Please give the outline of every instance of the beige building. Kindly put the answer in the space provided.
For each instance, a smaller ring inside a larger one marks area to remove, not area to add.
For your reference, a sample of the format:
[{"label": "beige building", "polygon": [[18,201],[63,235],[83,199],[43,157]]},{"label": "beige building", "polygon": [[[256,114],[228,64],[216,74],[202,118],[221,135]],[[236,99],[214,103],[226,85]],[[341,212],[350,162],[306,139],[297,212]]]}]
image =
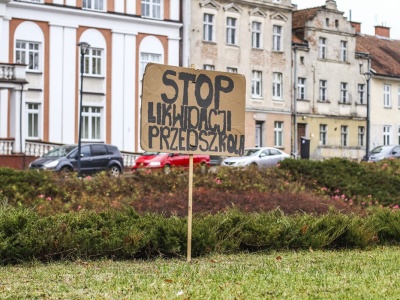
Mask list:
[{"label": "beige building", "polygon": [[[370,149],[376,146],[381,145],[400,144],[400,41],[391,39],[390,36],[390,28],[382,26],[375,26],[375,36],[366,35],[359,33],[357,37],[357,46],[358,50],[368,53],[371,57],[371,70],[372,75],[370,82],[371,93],[370,98]],[[361,32],[360,27],[357,32]]]},{"label": "beige building", "polygon": [[327,0],[324,6],[294,11],[293,16],[293,76],[294,80],[293,107],[293,129],[294,151],[303,158],[322,159],[334,157],[345,157],[350,159],[359,160],[365,155],[367,102],[367,86],[363,71],[359,66],[368,64],[368,54],[356,52],[356,31],[354,27],[337,8],[335,0]]},{"label": "beige building", "polygon": [[291,148],[291,88],[292,84],[291,73],[291,37],[292,13],[293,7],[290,0],[241,1],[209,0],[184,1],[183,12],[183,66],[226,72],[232,72],[244,74],[246,78],[246,130],[245,147],[264,146],[275,146],[290,154]]}]

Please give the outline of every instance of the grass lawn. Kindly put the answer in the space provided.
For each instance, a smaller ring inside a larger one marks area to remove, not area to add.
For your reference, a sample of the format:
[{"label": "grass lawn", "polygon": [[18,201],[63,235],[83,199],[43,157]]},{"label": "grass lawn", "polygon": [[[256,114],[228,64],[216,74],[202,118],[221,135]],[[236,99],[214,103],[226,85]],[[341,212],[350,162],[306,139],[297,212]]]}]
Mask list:
[{"label": "grass lawn", "polygon": [[194,259],[188,264],[185,257],[180,260],[169,260],[159,259],[152,261],[82,261],[45,264],[37,263],[22,265],[0,267],[0,299],[189,299],[400,299],[400,266],[398,260],[400,247],[386,247],[371,250],[327,251],[278,252],[250,254],[218,255]]}]

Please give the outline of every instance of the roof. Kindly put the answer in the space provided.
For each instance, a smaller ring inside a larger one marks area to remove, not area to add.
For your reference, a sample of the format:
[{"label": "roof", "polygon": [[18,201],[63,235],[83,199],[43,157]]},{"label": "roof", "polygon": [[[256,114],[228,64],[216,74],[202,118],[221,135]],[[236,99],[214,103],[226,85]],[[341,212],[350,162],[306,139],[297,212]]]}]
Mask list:
[{"label": "roof", "polygon": [[305,27],[306,22],[312,19],[316,16],[318,11],[322,9],[324,7],[313,7],[315,8],[310,8],[306,9],[293,11],[292,20],[292,30],[300,29]]},{"label": "roof", "polygon": [[371,67],[375,72],[376,74],[396,77],[400,77],[400,40],[395,40],[385,37],[366,35],[361,34],[356,36],[357,41],[356,50],[358,52],[370,53],[371,59]]}]

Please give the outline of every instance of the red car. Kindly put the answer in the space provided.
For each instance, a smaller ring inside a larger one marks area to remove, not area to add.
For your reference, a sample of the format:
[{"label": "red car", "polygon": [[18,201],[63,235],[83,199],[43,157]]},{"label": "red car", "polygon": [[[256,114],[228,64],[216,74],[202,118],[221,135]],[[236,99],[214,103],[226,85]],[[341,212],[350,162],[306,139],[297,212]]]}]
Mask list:
[{"label": "red car", "polygon": [[[135,163],[132,167],[132,172],[141,169],[154,169],[163,170],[166,174],[170,173],[171,169],[179,167],[188,168],[189,166],[189,154],[170,153],[154,152],[146,152],[140,156],[136,159]],[[193,154],[193,160],[194,168],[199,168],[202,173],[205,174],[210,166],[210,155],[203,155]]]}]

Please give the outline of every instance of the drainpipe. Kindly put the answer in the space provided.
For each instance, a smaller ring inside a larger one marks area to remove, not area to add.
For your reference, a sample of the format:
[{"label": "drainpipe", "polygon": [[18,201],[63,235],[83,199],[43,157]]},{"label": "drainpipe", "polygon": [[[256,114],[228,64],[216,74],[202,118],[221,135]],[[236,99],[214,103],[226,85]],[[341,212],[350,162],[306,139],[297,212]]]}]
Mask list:
[{"label": "drainpipe", "polygon": [[[21,83],[20,101],[20,153],[22,153],[22,120],[22,111],[23,99],[22,95],[24,87],[24,83]],[[25,161],[26,157],[24,152],[23,161],[23,168],[25,171]]]},{"label": "drainpipe", "polygon": [[294,118],[293,122],[294,126],[293,148],[293,154],[295,159],[297,159],[298,151],[297,147],[298,145],[297,137],[298,133],[297,126],[297,49],[295,45],[293,49],[294,51],[294,82],[293,87],[294,85],[293,102],[293,118]]}]

